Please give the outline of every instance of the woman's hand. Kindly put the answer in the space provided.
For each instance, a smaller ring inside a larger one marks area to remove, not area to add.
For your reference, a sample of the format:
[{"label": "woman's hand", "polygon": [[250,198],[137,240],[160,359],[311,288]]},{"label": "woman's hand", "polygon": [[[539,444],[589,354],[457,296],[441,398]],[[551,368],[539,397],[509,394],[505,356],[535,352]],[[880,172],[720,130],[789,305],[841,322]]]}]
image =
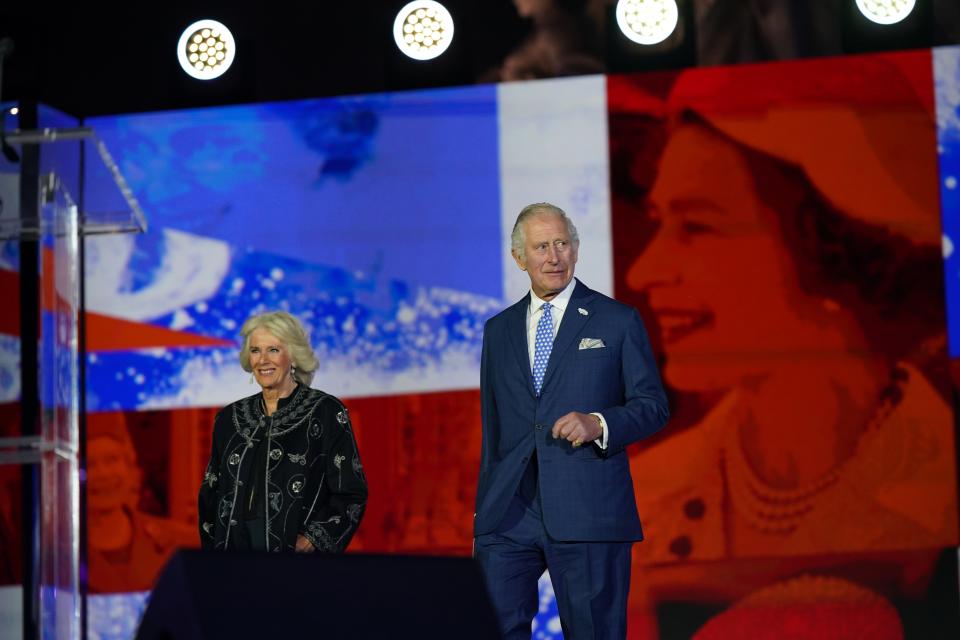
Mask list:
[{"label": "woman's hand", "polygon": [[311,553],[315,551],[315,547],[313,545],[306,537],[302,535],[298,535],[295,546],[295,551],[298,552]]}]

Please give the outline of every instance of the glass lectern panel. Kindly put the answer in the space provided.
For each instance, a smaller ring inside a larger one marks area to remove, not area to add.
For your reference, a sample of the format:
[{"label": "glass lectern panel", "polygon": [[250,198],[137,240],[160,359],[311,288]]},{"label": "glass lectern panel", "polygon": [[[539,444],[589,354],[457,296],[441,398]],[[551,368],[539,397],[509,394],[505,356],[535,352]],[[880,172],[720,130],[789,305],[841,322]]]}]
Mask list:
[{"label": "glass lectern panel", "polygon": [[80,638],[79,543],[79,342],[78,338],[80,269],[78,209],[62,188],[48,194],[42,207],[44,219],[50,222],[42,226],[40,284],[41,298],[40,359],[41,485],[40,606],[43,638]]},{"label": "glass lectern panel", "polygon": [[[6,131],[4,141],[29,161],[21,165],[20,173],[0,172],[0,194],[9,206],[0,207],[0,247],[23,241],[35,242],[39,253],[38,282],[21,282],[21,286],[37,285],[39,313],[37,363],[39,435],[21,434],[9,437],[0,431],[0,464],[39,464],[39,564],[36,575],[37,588],[24,596],[38,602],[39,632],[43,639],[79,639],[82,630],[79,564],[80,514],[80,364],[79,341],[81,261],[80,246],[82,235],[91,234],[145,231],[145,218],[107,149],[90,128],[74,127]],[[100,177],[90,182],[98,187],[81,209],[76,202],[83,171]],[[34,211],[21,206],[21,188],[39,203]],[[31,348],[21,339],[21,349]]]}]

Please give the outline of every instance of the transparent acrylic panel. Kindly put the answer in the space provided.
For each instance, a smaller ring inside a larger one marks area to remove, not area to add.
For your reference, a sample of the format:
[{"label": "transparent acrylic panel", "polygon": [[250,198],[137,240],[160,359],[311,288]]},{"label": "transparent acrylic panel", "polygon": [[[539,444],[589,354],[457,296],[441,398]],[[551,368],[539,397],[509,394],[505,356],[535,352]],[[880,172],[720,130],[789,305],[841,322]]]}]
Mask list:
[{"label": "transparent acrylic panel", "polygon": [[[5,300],[4,311],[0,315],[0,542],[0,589],[12,585],[19,585],[22,581],[22,544],[19,520],[21,513],[21,474],[17,466],[1,464],[10,447],[5,441],[22,438],[21,424],[20,331],[19,321],[20,265],[19,242],[12,240],[0,240],[0,299]],[[19,211],[19,164],[12,162],[0,152],[0,214]],[[9,113],[15,103],[0,103],[0,115],[8,128],[16,125],[16,116]],[[0,637],[4,637],[4,628],[0,625]]]},{"label": "transparent acrylic panel", "polygon": [[[146,218],[105,144],[97,136],[93,129],[86,127],[59,128],[58,129],[16,130],[5,133],[6,141],[22,155],[24,149],[36,148],[39,152],[41,180],[49,183],[43,187],[50,190],[59,187],[76,198],[82,181],[86,186],[83,209],[78,215],[79,230],[83,234],[142,232],[146,230]],[[11,207],[5,207],[0,212],[0,238],[39,238],[44,232],[43,226],[51,223],[51,212],[40,211],[36,217],[23,217]]]},{"label": "transparent acrylic panel", "polygon": [[[19,313],[15,304],[19,299],[20,281],[20,260],[19,243],[14,240],[0,240],[0,299],[7,301],[4,312],[0,316],[0,462],[9,449],[4,441],[22,437]],[[23,622],[23,540],[21,523],[22,513],[22,480],[20,467],[14,464],[0,464],[0,638],[22,638]],[[19,210],[19,182],[20,166],[0,152],[0,213]],[[7,130],[17,126],[17,116],[10,112],[15,103],[0,103],[0,117]]]},{"label": "transparent acrylic panel", "polygon": [[84,146],[85,157],[84,174],[85,195],[84,200],[84,212],[81,218],[81,231],[86,235],[116,233],[145,232],[147,227],[146,217],[128,184],[104,142],[94,135]]},{"label": "transparent acrylic panel", "polygon": [[[90,128],[70,126],[69,116],[41,110],[41,124],[57,127],[6,131],[5,142],[23,161],[0,161],[0,270],[12,271],[7,249],[26,239],[36,241],[40,249],[39,281],[40,313],[38,363],[40,435],[0,432],[0,467],[11,468],[17,464],[39,464],[39,590],[23,596],[38,599],[41,638],[79,638],[81,633],[80,554],[79,380],[80,242],[84,234],[146,231],[145,217],[104,144]],[[35,211],[23,207],[24,167],[28,167],[39,183],[26,185],[30,198],[39,201]],[[90,173],[94,176],[81,211],[77,199]],[[20,281],[8,278],[11,292]],[[12,329],[11,340],[19,345],[19,340]]]},{"label": "transparent acrylic panel", "polygon": [[40,287],[41,293],[40,366],[41,468],[41,490],[40,605],[42,638],[80,638],[79,545],[80,514],[79,509],[79,300],[80,271],[79,252],[80,229],[78,209],[61,187],[47,194],[47,201],[41,208],[42,219]]}]

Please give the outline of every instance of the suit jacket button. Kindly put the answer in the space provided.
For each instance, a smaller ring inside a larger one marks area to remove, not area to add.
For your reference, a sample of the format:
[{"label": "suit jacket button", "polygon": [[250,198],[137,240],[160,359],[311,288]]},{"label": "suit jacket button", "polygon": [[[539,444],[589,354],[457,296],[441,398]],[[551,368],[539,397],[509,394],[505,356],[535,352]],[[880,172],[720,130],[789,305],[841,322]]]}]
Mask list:
[{"label": "suit jacket button", "polygon": [[535,426],[536,430],[543,430],[543,428],[544,428],[542,424],[536,424]]}]

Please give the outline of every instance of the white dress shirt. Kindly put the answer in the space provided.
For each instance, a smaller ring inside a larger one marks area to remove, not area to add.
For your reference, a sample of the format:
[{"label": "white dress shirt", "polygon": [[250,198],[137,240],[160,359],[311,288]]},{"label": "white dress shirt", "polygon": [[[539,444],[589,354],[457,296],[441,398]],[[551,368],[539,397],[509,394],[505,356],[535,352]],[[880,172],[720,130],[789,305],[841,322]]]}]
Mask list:
[{"label": "white dress shirt", "polygon": [[[538,297],[531,288],[530,295],[530,302],[527,312],[527,341],[530,366],[532,370],[535,353],[536,333],[538,324],[543,313],[543,306],[546,302]],[[553,324],[553,335],[555,339],[559,330],[560,325],[576,284],[576,280],[572,278],[567,287],[551,300],[551,317]],[[598,417],[602,430],[602,435],[594,443],[602,449],[606,449],[608,440],[608,428],[604,417],[597,411],[590,414]]]}]

